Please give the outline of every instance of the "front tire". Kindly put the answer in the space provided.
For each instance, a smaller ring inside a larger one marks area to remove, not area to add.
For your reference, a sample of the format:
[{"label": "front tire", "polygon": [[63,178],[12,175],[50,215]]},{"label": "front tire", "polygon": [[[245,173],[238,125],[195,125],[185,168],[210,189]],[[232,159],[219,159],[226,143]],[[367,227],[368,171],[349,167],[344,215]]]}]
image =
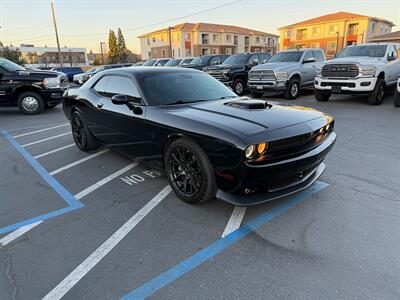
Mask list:
[{"label": "front tire", "polygon": [[320,92],[319,90],[315,90],[315,98],[317,101],[324,102],[328,101],[330,98],[331,94],[329,93]]},{"label": "front tire", "polygon": [[300,89],[300,83],[298,79],[294,78],[290,79],[286,90],[284,94],[284,97],[287,99],[296,99],[298,96]]},{"label": "front tire", "polygon": [[191,204],[197,204],[214,199],[216,195],[216,183],[213,170],[207,156],[201,148],[197,144],[190,140],[185,138],[181,138],[172,142],[166,151],[165,156],[165,169],[170,185],[178,197],[185,202]]},{"label": "front tire", "polygon": [[242,96],[244,95],[245,91],[245,85],[243,80],[241,79],[236,79],[233,81],[232,88],[233,90],[237,95]]},{"label": "front tire", "polygon": [[394,103],[395,107],[400,107],[400,93],[398,92],[397,85],[395,90],[394,97]]},{"label": "front tire", "polygon": [[89,130],[83,117],[81,113],[76,110],[72,112],[71,117],[71,124],[72,132],[75,143],[78,147],[81,150],[86,152],[90,150],[98,148],[99,146],[98,142],[95,140],[93,136]]},{"label": "front tire", "polygon": [[45,104],[42,98],[38,93],[28,91],[30,92],[25,92],[20,94],[17,100],[17,105],[21,112],[27,115],[33,115],[38,114],[44,111],[45,107]]},{"label": "front tire", "polygon": [[375,87],[372,93],[369,95],[367,100],[368,104],[373,105],[381,105],[384,99],[385,95],[385,83],[383,79],[379,78],[376,83]]}]

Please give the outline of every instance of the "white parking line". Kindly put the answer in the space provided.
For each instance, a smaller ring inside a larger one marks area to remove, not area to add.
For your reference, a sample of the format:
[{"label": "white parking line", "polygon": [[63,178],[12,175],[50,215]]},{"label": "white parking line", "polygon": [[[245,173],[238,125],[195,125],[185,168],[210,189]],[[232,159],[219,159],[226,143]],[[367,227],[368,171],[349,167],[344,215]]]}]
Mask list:
[{"label": "white parking line", "polygon": [[57,138],[63,136],[71,134],[71,132],[68,132],[61,134],[54,136],[53,136],[43,139],[29,143],[21,145],[23,146],[21,147],[25,147],[40,143],[46,141]]},{"label": "white parking line", "polygon": [[235,206],[231,216],[225,229],[221,237],[223,238],[224,237],[234,231],[238,229],[240,226],[246,211],[246,207]]},{"label": "white parking line", "polygon": [[5,246],[21,236],[30,230],[42,223],[43,222],[42,220],[37,222],[36,222],[19,228],[11,233],[0,239],[0,246]]},{"label": "white parking line", "polygon": [[50,151],[34,156],[34,159],[36,159],[52,154],[57,152],[71,147],[77,145],[74,143],[67,145]]},{"label": "white parking line", "polygon": [[117,177],[118,177],[124,173],[138,165],[138,163],[137,162],[133,162],[125,167],[101,180],[92,185],[75,195],[75,198],[79,200],[95,190]]},{"label": "white parking line", "polygon": [[94,267],[132,230],[136,227],[138,223],[158,205],[171,191],[171,187],[168,185],[134,215],[108,239],[87,258],[77,267],[63,280],[41,300],[55,300],[60,299],[70,290]]},{"label": "white parking line", "polygon": [[59,173],[63,171],[73,167],[84,162],[108,152],[109,152],[109,149],[105,149],[98,152],[83,158],[77,161],[71,163],[62,167],[51,172],[50,171],[50,175],[54,175]]},{"label": "white parking line", "polygon": [[25,136],[37,133],[46,131],[57,128],[63,127],[69,125],[69,123],[65,123],[65,124],[55,126],[43,129],[38,130],[31,132],[26,133],[17,135],[15,136],[12,137],[15,138],[16,138]]}]

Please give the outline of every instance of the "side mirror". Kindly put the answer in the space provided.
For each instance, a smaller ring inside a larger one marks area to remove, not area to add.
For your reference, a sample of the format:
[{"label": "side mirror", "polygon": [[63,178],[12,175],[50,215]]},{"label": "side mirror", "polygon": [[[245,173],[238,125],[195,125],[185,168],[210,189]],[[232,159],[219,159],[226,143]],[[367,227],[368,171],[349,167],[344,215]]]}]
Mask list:
[{"label": "side mirror", "polygon": [[387,57],[387,61],[391,61],[396,60],[396,57],[393,55],[388,55]]},{"label": "side mirror", "polygon": [[303,64],[312,63],[316,61],[315,58],[307,58],[309,59],[304,59],[303,62]]},{"label": "side mirror", "polygon": [[129,101],[128,98],[128,96],[123,94],[119,94],[112,96],[111,100],[113,104],[120,105],[125,105],[123,104],[127,105]]},{"label": "side mirror", "polygon": [[219,61],[213,61],[209,64],[212,65],[218,65],[219,63]]}]

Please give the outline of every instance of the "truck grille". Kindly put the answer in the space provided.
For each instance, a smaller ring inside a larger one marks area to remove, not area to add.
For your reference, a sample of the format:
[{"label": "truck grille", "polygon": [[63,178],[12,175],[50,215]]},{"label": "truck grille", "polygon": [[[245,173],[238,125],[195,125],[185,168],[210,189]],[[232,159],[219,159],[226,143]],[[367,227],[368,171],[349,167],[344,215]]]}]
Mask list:
[{"label": "truck grille", "polygon": [[222,72],[218,71],[208,71],[207,73],[215,78],[219,80],[222,80],[223,78]]},{"label": "truck grille", "polygon": [[359,70],[357,65],[353,64],[328,64],[324,66],[323,67],[321,73],[322,76],[325,77],[353,78],[359,75]]},{"label": "truck grille", "polygon": [[251,81],[275,81],[276,79],[274,71],[270,70],[253,70],[251,71],[250,72],[250,77],[249,77]]}]

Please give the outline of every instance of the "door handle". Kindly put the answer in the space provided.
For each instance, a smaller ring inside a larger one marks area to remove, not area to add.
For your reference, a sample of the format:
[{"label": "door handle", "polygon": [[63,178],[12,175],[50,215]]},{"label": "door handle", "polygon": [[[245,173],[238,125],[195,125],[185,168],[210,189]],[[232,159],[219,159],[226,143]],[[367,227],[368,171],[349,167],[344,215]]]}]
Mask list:
[{"label": "door handle", "polygon": [[104,104],[102,103],[98,103],[97,106],[97,108],[102,108]]}]

